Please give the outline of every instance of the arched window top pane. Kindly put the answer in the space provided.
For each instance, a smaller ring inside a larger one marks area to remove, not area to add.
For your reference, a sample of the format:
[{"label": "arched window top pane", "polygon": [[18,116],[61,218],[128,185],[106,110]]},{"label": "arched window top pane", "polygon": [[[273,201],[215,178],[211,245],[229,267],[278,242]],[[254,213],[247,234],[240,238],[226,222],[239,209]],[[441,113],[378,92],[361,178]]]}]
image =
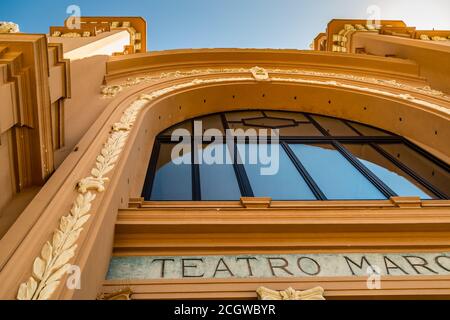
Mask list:
[{"label": "arched window top pane", "polygon": [[[417,196],[423,199],[448,199],[450,195],[450,170],[448,165],[398,136],[373,127],[351,121],[313,114],[275,110],[246,110],[207,115],[180,123],[164,131],[157,137],[142,196],[147,200],[164,201],[180,200],[235,201],[242,197],[270,197],[274,200],[380,200],[395,196]],[[181,154],[172,159],[177,144],[171,135],[178,129],[184,129],[185,136],[177,140],[188,144]],[[226,156],[226,161],[210,163],[196,162],[200,158],[213,155],[218,152]],[[268,175],[261,173],[268,164],[274,164],[278,171]],[[264,154],[265,146],[277,145],[276,152]],[[192,162],[176,165],[180,157]],[[278,130],[279,136],[275,138],[273,130]],[[250,158],[261,162],[249,163]]]},{"label": "arched window top pane", "polygon": [[166,130],[159,135],[164,136],[171,136],[175,129],[186,129],[191,135],[193,129],[194,121],[201,122],[203,132],[209,129],[217,129],[225,136],[224,129],[236,129],[240,128],[246,130],[254,128],[259,133],[260,129],[280,129],[280,136],[292,137],[290,136],[323,136],[325,131],[330,136],[350,136],[391,137],[396,136],[382,130],[358,123],[341,119],[320,115],[297,112],[268,110],[260,111],[252,111],[233,111],[220,114],[215,114],[191,119],[176,125]]},{"label": "arched window top pane", "polygon": [[327,117],[315,115],[311,117],[320,124],[319,125],[327,131],[329,135],[334,136],[358,136],[358,133],[349,126],[344,122],[338,119]]}]

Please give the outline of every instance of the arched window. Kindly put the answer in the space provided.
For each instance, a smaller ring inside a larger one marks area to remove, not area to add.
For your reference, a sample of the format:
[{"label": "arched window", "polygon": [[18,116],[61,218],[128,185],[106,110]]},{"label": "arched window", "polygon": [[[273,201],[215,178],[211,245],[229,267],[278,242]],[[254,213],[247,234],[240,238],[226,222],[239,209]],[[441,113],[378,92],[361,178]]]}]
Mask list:
[{"label": "arched window", "polygon": [[143,197],[148,201],[173,201],[177,200],[214,201],[238,200],[242,197],[270,197],[274,200],[376,200],[387,199],[393,196],[417,196],[423,199],[448,199],[450,194],[450,179],[449,166],[419,148],[403,138],[375,128],[349,121],[310,114],[279,111],[257,111],[251,110],[210,115],[184,122],[161,133],[156,140],[143,191]]}]

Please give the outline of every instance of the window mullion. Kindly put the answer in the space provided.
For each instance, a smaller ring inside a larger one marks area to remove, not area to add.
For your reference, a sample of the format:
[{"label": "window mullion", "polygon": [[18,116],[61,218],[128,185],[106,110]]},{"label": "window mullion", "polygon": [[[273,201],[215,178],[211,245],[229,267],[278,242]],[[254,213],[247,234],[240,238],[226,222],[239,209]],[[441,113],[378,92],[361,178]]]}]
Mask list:
[{"label": "window mullion", "polygon": [[292,151],[289,147],[286,142],[282,141],[280,143],[290,159],[313,193],[318,200],[327,200],[326,196],[325,195],[317,184],[311,176],[298,158]]},{"label": "window mullion", "polygon": [[355,128],[349,123],[345,120],[341,120],[344,124],[357,134],[359,135],[357,136],[364,136],[360,131]]},{"label": "window mullion", "polygon": [[333,145],[351,164],[355,167],[381,192],[388,198],[394,196],[398,195],[373,173],[360,161],[341,144],[337,141],[333,141]]},{"label": "window mullion", "polygon": [[154,181],[156,173],[156,169],[158,158],[159,157],[161,142],[157,139],[155,139],[155,140],[149,167],[147,173],[146,177],[142,194],[142,197],[147,200],[151,199],[151,197],[153,186]]},{"label": "window mullion", "polygon": [[374,143],[369,144],[378,152],[390,161],[399,168],[409,175],[423,186],[432,192],[438,197],[442,199],[447,199],[447,196],[441,192],[435,187],[425,179],[420,176],[417,174],[407,166],[401,162],[399,161],[394,157],[376,144]]},{"label": "window mullion", "polygon": [[331,136],[328,131],[321,126],[316,120],[311,117],[311,115],[305,113],[304,115],[324,136]]},{"label": "window mullion", "polygon": [[192,180],[192,197],[193,201],[201,201],[201,196],[200,175],[200,170],[198,158],[199,156],[198,152],[200,151],[197,141],[197,137],[195,136],[194,125],[194,121],[192,121],[192,131],[193,133],[191,137],[191,158]]},{"label": "window mullion", "polygon": [[[238,152],[236,140],[236,137],[233,137],[232,147],[229,145],[227,139],[227,131],[229,128],[225,115],[221,114],[222,121],[225,132],[225,142],[229,151],[232,156],[232,162],[233,167],[238,183],[242,196],[247,197],[255,197],[249,181],[247,174],[243,165],[238,160]],[[230,149],[233,148],[233,150]]]}]

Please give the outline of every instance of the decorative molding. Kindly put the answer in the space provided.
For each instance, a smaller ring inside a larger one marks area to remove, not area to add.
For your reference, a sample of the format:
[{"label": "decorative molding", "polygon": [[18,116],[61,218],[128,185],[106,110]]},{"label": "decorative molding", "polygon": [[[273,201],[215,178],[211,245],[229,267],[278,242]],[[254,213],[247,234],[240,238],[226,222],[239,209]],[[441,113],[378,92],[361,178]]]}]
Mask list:
[{"label": "decorative molding", "polygon": [[130,288],[126,288],[115,292],[109,293],[103,293],[98,296],[97,300],[132,300],[131,296],[132,296],[133,293],[131,289]]},{"label": "decorative molding", "polygon": [[358,86],[358,85],[349,84],[335,81],[328,81],[310,80],[295,78],[277,78],[275,77],[271,80],[275,81],[296,83],[313,84],[329,86],[350,89],[364,92],[377,94],[389,97],[400,99],[406,101],[412,102],[426,107],[435,109],[440,111],[450,116],[450,110],[446,107],[417,98],[409,94],[399,94],[372,88]]},{"label": "decorative molding", "polygon": [[261,287],[257,289],[258,300],[326,300],[323,295],[325,290],[321,287],[317,287],[304,291],[298,291],[290,287],[288,289],[281,291],[277,291],[269,289],[264,287]]},{"label": "decorative molding", "polygon": [[[410,102],[432,109],[438,110],[450,116],[450,110],[446,107],[415,97],[409,94],[395,93],[378,89],[340,82],[333,80],[318,80],[299,78],[272,77],[271,80],[273,81],[295,83],[319,85],[349,89],[368,93],[372,93],[392,98],[399,99]],[[162,89],[155,91],[149,95],[143,95],[151,99],[153,99],[167,93],[201,84],[209,84],[226,82],[255,81],[253,77],[230,77],[228,78],[204,79],[196,79],[189,82],[178,84]],[[397,82],[382,80],[378,80],[389,85],[398,85]]]},{"label": "decorative molding", "polygon": [[438,36],[432,36],[424,34],[421,34],[419,38],[420,40],[427,41],[448,41],[450,40],[450,36],[446,37]]},{"label": "decorative molding", "polygon": [[155,76],[146,75],[144,76],[129,78],[123,83],[106,86],[101,87],[101,92],[104,98],[110,98],[114,97],[125,88],[133,87],[142,83],[148,83],[171,78],[178,79],[186,77],[195,76],[214,74],[242,73],[250,73],[250,69],[241,68],[231,69],[223,68],[225,69],[196,69],[188,71],[184,71],[164,72],[159,75]]},{"label": "decorative molding", "polygon": [[252,74],[252,75],[256,81],[266,81],[270,80],[269,74],[266,69],[259,67],[256,66],[252,68],[251,67],[250,71]]},{"label": "decorative molding", "polygon": [[106,86],[102,88],[101,93],[102,93],[104,98],[109,97],[114,97],[120,92],[123,90],[123,86],[121,85],[114,85],[110,86]]},{"label": "decorative molding", "polygon": [[89,191],[101,192],[105,191],[105,183],[109,179],[105,176],[113,170],[125,145],[127,138],[139,112],[148,102],[148,97],[141,97],[125,110],[121,119],[115,126],[122,125],[120,130],[113,129],[96,160],[96,165],[91,171],[91,176],[83,179],[77,184],[77,190],[79,194],[75,201],[69,214],[61,218],[59,227],[54,233],[52,238],[43,247],[40,255],[34,261],[31,278],[20,285],[17,295],[18,300],[49,300],[61,284],[62,278],[70,268],[70,262],[75,255],[77,247],[77,242],[85,225],[92,215],[91,211],[93,202],[97,195]]},{"label": "decorative molding", "polygon": [[0,33],[16,33],[20,32],[20,29],[18,24],[12,22],[0,21]]},{"label": "decorative molding", "polygon": [[69,33],[64,33],[59,37],[66,38],[80,38],[81,36],[81,34],[76,32],[67,32]]},{"label": "decorative molding", "polygon": [[380,85],[391,88],[404,90],[439,98],[450,101],[450,97],[440,91],[432,89],[430,86],[418,87],[407,84],[401,83],[395,80],[389,80],[346,74],[313,71],[297,69],[267,69],[255,67],[250,69],[242,68],[206,69],[196,69],[189,71],[178,71],[166,73],[162,73],[157,76],[144,76],[132,78],[128,78],[126,82],[118,84],[102,87],[101,92],[104,98],[113,98],[120,92],[127,88],[135,86],[142,83],[153,82],[165,79],[172,78],[177,79],[185,77],[215,74],[250,73],[255,81],[266,81],[270,79],[269,74],[280,74],[304,76],[333,78],[369,83],[369,84]]}]

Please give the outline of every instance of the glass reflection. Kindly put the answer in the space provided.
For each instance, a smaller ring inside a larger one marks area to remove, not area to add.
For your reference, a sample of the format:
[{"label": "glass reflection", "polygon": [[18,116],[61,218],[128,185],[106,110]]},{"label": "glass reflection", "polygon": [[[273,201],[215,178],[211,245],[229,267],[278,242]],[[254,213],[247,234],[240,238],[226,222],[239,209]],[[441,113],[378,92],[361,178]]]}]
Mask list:
[{"label": "glass reflection", "polygon": [[[243,163],[246,172],[255,197],[270,197],[274,200],[314,200],[316,199],[312,192],[283,149],[280,145],[256,144],[238,144],[238,150],[240,158]],[[264,168],[271,168],[275,170],[267,170],[265,173]],[[266,173],[274,173],[267,176]]]},{"label": "glass reflection", "polygon": [[328,144],[309,145],[305,144],[290,144],[289,146],[312,177],[327,198],[331,200],[347,200],[351,199],[358,200],[367,200],[386,199],[386,197],[369,181],[339,152],[332,146]]},{"label": "glass reflection", "polygon": [[198,151],[199,159],[202,159],[200,166],[200,175],[201,199],[213,201],[239,200],[241,196],[239,187],[232,163],[232,159],[227,147],[226,144],[211,144],[209,145],[205,145]]},{"label": "glass reflection", "polygon": [[404,144],[396,143],[394,144],[377,144],[385,151],[405,165],[434,186],[448,197],[450,197],[450,173],[442,167],[434,163]]},{"label": "glass reflection", "polygon": [[433,194],[423,187],[411,177],[396,166],[386,158],[376,151],[374,148],[367,144],[346,144],[345,147],[354,155],[371,171],[399,196],[418,196],[423,199],[431,199]]},{"label": "glass reflection", "polygon": [[[173,162],[171,157],[172,151],[176,144],[161,144],[159,155],[156,167],[156,171],[151,194],[151,200],[155,201],[178,200],[192,200],[192,171],[190,163],[191,163],[191,149],[190,145],[184,145],[185,149],[175,154],[179,155],[175,157]],[[182,163],[177,165],[176,163]]]}]

